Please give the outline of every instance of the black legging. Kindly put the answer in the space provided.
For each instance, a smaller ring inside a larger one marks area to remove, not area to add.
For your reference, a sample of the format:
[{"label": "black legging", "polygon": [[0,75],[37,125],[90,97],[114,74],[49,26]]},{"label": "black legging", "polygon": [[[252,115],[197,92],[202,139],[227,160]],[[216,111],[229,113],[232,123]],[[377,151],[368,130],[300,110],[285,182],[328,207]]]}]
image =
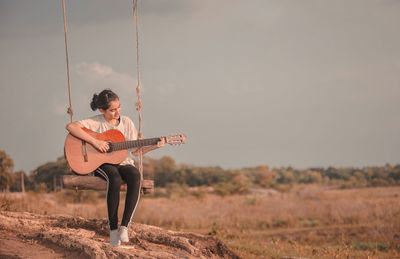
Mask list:
[{"label": "black legging", "polygon": [[129,226],[132,217],[137,206],[140,195],[140,179],[141,179],[139,170],[135,167],[131,165],[120,165],[104,164],[95,170],[95,175],[107,181],[107,205],[109,224],[110,230],[114,230],[118,228],[118,210],[120,198],[120,188],[123,179],[127,184],[127,190],[125,202],[125,207],[121,224],[121,226]]}]

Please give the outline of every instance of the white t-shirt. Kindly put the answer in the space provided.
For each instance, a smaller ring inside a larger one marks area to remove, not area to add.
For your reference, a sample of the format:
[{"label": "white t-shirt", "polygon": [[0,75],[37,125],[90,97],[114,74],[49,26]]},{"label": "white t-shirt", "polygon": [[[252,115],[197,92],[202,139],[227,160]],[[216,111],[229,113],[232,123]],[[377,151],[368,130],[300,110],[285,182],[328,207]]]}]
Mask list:
[{"label": "white t-shirt", "polygon": [[[121,115],[119,124],[115,127],[107,122],[102,114],[100,114],[89,118],[79,121],[84,127],[89,129],[98,133],[102,133],[108,130],[115,129],[120,131],[124,136],[126,140],[137,140],[137,131],[135,125],[129,117]],[[128,154],[126,158],[120,165],[130,164],[134,166],[134,160]]]}]

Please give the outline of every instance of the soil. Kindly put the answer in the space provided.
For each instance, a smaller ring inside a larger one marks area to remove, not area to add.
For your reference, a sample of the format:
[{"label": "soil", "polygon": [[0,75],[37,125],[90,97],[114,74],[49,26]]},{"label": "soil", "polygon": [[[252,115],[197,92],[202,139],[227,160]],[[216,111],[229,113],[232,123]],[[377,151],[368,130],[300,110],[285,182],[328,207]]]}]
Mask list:
[{"label": "soil", "polygon": [[49,216],[28,213],[0,211],[0,258],[164,258],[240,258],[217,238],[193,233],[165,230],[161,228],[137,223],[132,223],[129,228],[130,241],[114,248],[109,243],[109,234],[107,221],[100,219],[87,219],[63,215]]}]

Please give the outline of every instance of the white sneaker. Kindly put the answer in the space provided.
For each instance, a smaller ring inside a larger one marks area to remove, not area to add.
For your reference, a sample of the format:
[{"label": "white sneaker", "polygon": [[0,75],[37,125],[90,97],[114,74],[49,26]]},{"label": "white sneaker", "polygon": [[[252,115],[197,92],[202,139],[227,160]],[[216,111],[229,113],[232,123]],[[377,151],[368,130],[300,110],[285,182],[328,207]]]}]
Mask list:
[{"label": "white sneaker", "polygon": [[115,247],[120,245],[120,238],[119,234],[118,229],[114,230],[111,230],[110,233],[110,244]]},{"label": "white sneaker", "polygon": [[120,241],[125,242],[129,242],[128,232],[128,228],[124,226],[121,226],[120,229],[119,237]]}]

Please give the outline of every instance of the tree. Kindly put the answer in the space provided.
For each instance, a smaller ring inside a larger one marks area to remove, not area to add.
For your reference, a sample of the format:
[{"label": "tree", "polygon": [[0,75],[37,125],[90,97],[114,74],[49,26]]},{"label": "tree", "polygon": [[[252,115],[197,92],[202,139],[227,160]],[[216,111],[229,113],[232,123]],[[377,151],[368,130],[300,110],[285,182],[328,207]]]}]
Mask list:
[{"label": "tree", "polygon": [[309,170],[307,170],[303,172],[299,180],[300,183],[321,183],[322,179],[322,177],[320,173],[315,171]]},{"label": "tree", "polygon": [[1,150],[0,151],[0,186],[1,190],[6,189],[6,191],[9,191],[10,186],[13,182],[14,178],[12,173],[14,165],[14,164],[13,160],[9,157],[5,151]]},{"label": "tree", "polygon": [[175,163],[174,159],[168,156],[164,156],[159,160],[157,161],[154,172],[155,184],[156,186],[165,187],[165,186],[168,181],[168,179],[171,175],[175,169]]},{"label": "tree", "polygon": [[25,186],[28,185],[28,190],[29,188],[29,181],[28,177],[24,171],[22,170],[18,171],[13,173],[14,178],[14,182],[13,183],[10,187],[10,190],[13,192],[25,192],[26,188]]},{"label": "tree", "polygon": [[157,161],[154,159],[150,157],[144,156],[143,161],[143,178],[146,179],[154,179],[154,175],[155,167]]},{"label": "tree", "polygon": [[[60,157],[56,162],[49,162],[45,164],[40,166],[31,173],[31,177],[34,183],[37,187],[42,186],[45,184],[47,190],[49,190],[53,189],[54,183],[54,178],[58,179],[59,180],[60,179],[62,175],[69,174],[70,172],[65,160],[64,157]],[[42,185],[40,184],[43,183]]]},{"label": "tree", "polygon": [[389,177],[390,177],[399,183],[400,183],[400,164],[398,165],[396,165],[391,171],[389,175]]},{"label": "tree", "polygon": [[266,165],[260,165],[255,168],[255,172],[257,176],[256,178],[257,180],[257,184],[261,185],[260,186],[268,188],[273,186],[275,182],[274,175],[274,173],[270,171],[268,166]]}]

